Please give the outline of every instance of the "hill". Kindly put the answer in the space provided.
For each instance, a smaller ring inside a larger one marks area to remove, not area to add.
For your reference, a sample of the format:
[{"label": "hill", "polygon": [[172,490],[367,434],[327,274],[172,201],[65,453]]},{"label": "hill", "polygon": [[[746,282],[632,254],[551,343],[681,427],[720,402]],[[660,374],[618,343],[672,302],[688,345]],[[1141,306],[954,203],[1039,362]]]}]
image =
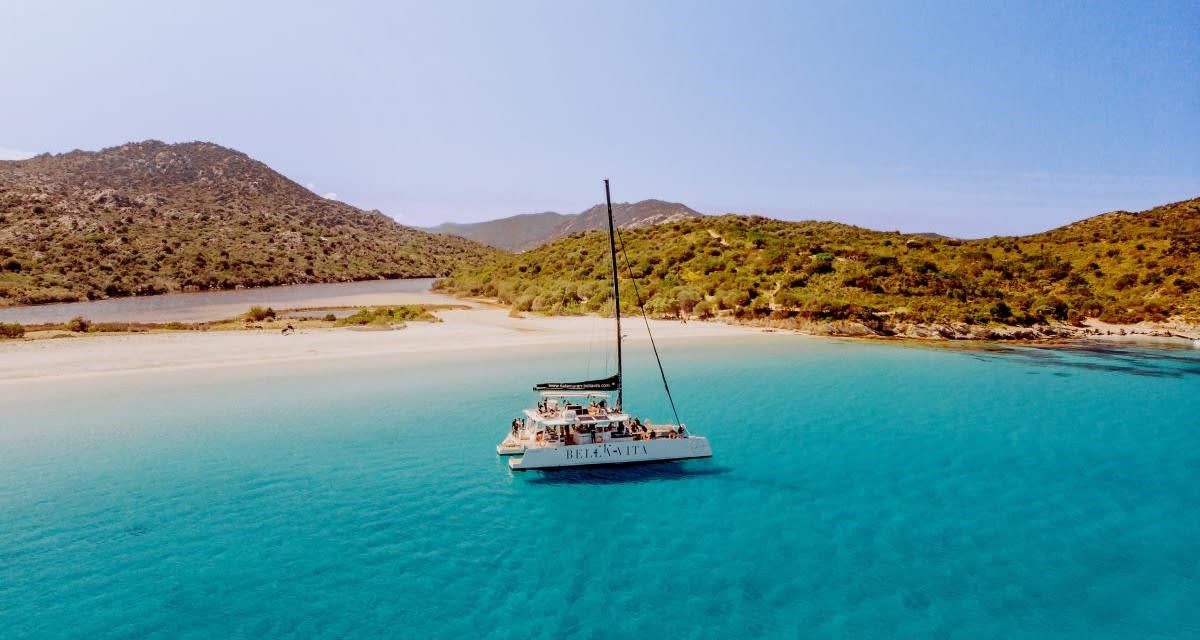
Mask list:
[{"label": "hill", "polygon": [[[832,222],[788,222],[749,216],[708,217],[625,231],[621,234],[648,310],[656,316],[724,316],[743,321],[783,324],[848,323],[870,332],[919,334],[932,325],[947,325],[945,332],[987,336],[974,328],[1002,325],[1032,326],[1094,318],[1123,323],[1177,319],[1200,321],[1200,198],[1136,213],[1111,212],[1038,235],[967,240],[875,231]],[[553,314],[612,313],[605,233],[576,234],[520,255],[499,255],[487,263],[464,269],[438,284],[442,289],[470,295],[496,298],[518,310]],[[633,295],[623,299],[633,311]],[[627,279],[622,291],[633,292]]]},{"label": "hill", "polygon": [[572,216],[551,212],[519,215],[477,223],[445,223],[429,229],[431,232],[456,235],[496,247],[516,251],[532,248],[553,238],[562,237],[557,232]]},{"label": "hill", "polygon": [[[440,233],[452,233],[485,244],[511,251],[525,251],[546,243],[578,232],[603,229],[607,227],[607,210],[605,205],[596,205],[578,214],[566,215],[553,212],[520,215],[484,222],[463,224],[445,223],[429,230]],[[638,228],[699,217],[703,215],[682,204],[650,199],[634,203],[613,204],[614,222],[623,228]]]},{"label": "hill", "polygon": [[91,152],[79,151],[0,163],[0,304],[29,304],[180,291],[385,278],[444,276],[466,261],[477,261],[495,250],[458,237],[438,235],[402,226],[378,211],[365,211],[315,194],[242,153],[205,142],[176,144],[148,141]]}]

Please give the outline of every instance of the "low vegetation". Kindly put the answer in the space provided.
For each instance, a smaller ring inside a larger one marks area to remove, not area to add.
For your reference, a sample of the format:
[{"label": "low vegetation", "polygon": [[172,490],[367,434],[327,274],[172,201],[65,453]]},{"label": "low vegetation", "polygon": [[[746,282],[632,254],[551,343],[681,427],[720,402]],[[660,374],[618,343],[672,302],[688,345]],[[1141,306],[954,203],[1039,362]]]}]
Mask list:
[{"label": "low vegetation", "polygon": [[81,316],[76,316],[68,321],[65,326],[66,330],[79,333],[86,333],[91,327],[91,321]]},{"label": "low vegetation", "polygon": [[259,322],[268,319],[273,319],[276,317],[276,313],[272,308],[268,307],[264,308],[260,306],[251,306],[247,312],[243,316],[245,320]]},{"label": "low vegetation", "polygon": [[436,322],[440,320],[425,307],[417,305],[403,305],[395,307],[382,307],[366,309],[361,309],[353,315],[336,320],[336,326],[364,326],[368,325],[383,326],[403,325],[406,321],[431,321]]},{"label": "low vegetation", "polygon": [[13,339],[22,338],[25,334],[25,327],[19,323],[0,323],[0,339]]},{"label": "low vegetation", "polygon": [[190,323],[174,322],[160,323],[138,322],[94,322],[82,316],[78,316],[64,323],[47,323],[24,325],[21,332],[28,337],[42,337],[66,334],[134,333],[141,333],[155,331],[209,330],[215,323]]},{"label": "low vegetation", "polygon": [[[1027,325],[1094,318],[1119,323],[1181,319],[1200,321],[1200,200],[1190,200],[1138,213],[1107,213],[1038,235],[965,240],[876,231],[830,222],[790,222],[734,215],[698,219],[622,232],[628,263],[622,258],[622,310],[635,310],[631,270],[649,312],[657,317],[728,317],[745,321],[764,319],[801,322],[851,320],[872,324],[904,322]],[[438,282],[439,289],[464,295],[498,299],[516,311],[549,314],[612,313],[612,299],[606,233],[577,234],[522,254],[498,256]]]}]

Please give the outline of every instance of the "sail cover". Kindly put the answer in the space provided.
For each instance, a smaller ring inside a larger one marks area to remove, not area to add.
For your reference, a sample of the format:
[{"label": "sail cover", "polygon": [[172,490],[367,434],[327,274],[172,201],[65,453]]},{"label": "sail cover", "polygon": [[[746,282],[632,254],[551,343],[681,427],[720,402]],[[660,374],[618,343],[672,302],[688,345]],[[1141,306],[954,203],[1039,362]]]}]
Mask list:
[{"label": "sail cover", "polygon": [[587,381],[575,382],[549,382],[537,384],[534,388],[535,391],[610,391],[620,389],[620,375],[614,375],[608,378]]}]

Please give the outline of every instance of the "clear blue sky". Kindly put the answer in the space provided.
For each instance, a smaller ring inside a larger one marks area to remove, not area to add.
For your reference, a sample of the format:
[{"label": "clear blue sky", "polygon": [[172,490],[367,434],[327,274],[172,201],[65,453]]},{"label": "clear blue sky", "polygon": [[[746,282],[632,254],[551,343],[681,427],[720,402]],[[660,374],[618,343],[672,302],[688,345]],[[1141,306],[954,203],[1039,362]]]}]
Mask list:
[{"label": "clear blue sky", "polygon": [[619,202],[654,197],[685,202],[704,212],[748,212],[792,219],[834,219],[873,227],[972,236],[1040,230],[1116,208],[1137,209],[1200,195],[1200,4],[1194,2],[869,3],[667,2],[426,3],[54,2],[6,0],[0,22],[0,154],[101,148],[139,139],[208,140],[244,151],[300,182],[364,208],[378,208],[409,224],[475,220],[546,209],[573,213],[602,199],[601,177],[611,176]]}]

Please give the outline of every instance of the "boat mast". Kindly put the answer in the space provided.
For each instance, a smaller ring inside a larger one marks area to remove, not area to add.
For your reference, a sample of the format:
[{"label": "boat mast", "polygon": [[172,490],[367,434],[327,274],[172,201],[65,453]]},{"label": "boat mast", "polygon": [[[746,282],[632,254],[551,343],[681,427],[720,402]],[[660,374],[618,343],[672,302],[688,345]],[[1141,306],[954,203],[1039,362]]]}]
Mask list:
[{"label": "boat mast", "polygon": [[623,386],[622,371],[622,342],[621,329],[620,298],[614,224],[609,183],[609,179],[604,179],[607,207],[610,253],[613,279],[614,305],[616,324],[617,370],[617,389],[616,410],[620,411],[622,407],[622,390]]}]

